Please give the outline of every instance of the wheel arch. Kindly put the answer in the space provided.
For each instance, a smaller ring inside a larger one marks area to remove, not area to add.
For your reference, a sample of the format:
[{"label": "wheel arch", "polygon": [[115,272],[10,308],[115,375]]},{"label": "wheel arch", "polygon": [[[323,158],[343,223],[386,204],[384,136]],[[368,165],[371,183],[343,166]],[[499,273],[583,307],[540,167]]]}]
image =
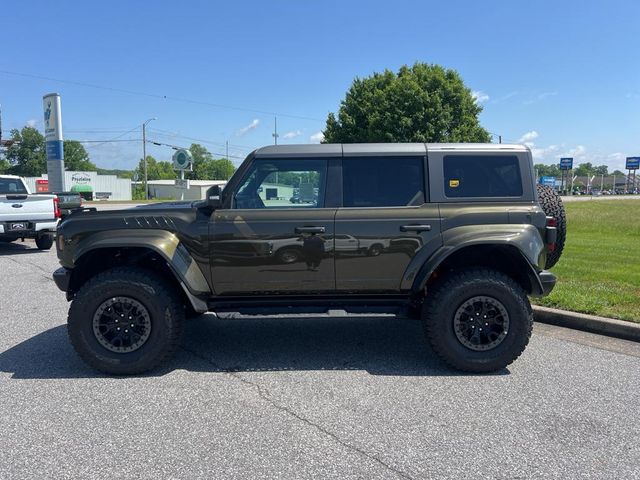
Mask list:
[{"label": "wheel arch", "polygon": [[448,272],[466,268],[481,267],[490,268],[502,272],[515,280],[527,294],[535,296],[542,295],[543,291],[542,283],[538,277],[536,268],[532,265],[523,252],[516,245],[505,243],[474,243],[448,249],[444,248],[435,254],[425,263],[416,277],[412,287],[412,294],[421,295],[429,285]]},{"label": "wheel arch", "polygon": [[173,233],[164,231],[151,235],[146,230],[144,235],[126,236],[115,235],[111,232],[88,239],[74,252],[69,294],[73,295],[85,282],[95,274],[113,267],[123,265],[136,265],[162,273],[164,279],[175,284],[182,293],[185,300],[199,313],[207,310],[206,303],[202,298],[211,295],[211,289],[197,264],[185,247]]}]

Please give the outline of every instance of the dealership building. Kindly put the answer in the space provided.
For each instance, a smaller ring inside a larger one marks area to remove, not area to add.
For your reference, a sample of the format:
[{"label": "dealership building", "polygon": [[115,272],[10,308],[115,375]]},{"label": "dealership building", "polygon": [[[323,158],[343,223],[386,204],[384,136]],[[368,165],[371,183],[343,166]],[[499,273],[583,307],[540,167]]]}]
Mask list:
[{"label": "dealership building", "polygon": [[[96,172],[74,171],[65,171],[65,190],[80,193],[86,200],[132,200],[131,180],[120,178],[115,175],[100,175]],[[49,190],[47,173],[39,177],[27,177],[24,179],[32,192],[45,192]]]}]

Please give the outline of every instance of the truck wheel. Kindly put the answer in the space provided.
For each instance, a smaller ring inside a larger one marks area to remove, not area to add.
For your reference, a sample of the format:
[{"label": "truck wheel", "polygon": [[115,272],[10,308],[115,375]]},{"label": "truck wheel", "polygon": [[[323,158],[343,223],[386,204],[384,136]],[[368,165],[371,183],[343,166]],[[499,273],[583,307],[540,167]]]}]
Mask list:
[{"label": "truck wheel", "polygon": [[291,248],[285,248],[278,251],[276,255],[277,258],[280,263],[287,264],[295,263],[299,261],[301,256],[301,252],[299,250]]},{"label": "truck wheel", "polygon": [[369,256],[374,256],[372,257],[378,256],[382,253],[383,249],[383,246],[379,244],[374,244],[368,249],[367,254]]},{"label": "truck wheel", "polygon": [[437,283],[428,293],[423,305],[422,318],[427,338],[436,354],[449,365],[459,370],[476,373],[489,372],[504,368],[516,359],[524,350],[531,336],[533,320],[531,307],[526,294],[520,286],[509,277],[497,271],[486,269],[470,269],[450,274]]},{"label": "truck wheel", "polygon": [[95,369],[106,373],[119,375],[138,374],[154,368],[170,358],[178,347],[184,318],[184,308],[175,292],[164,282],[156,278],[152,272],[134,267],[118,267],[98,274],[80,288],[71,305],[68,317],[68,332],[72,345],[83,360]]},{"label": "truck wheel", "polygon": [[36,236],[35,242],[38,249],[43,250],[50,250],[53,244],[53,236],[51,235],[41,235],[37,237]]},{"label": "truck wheel", "polygon": [[557,234],[556,247],[554,251],[548,253],[545,265],[546,270],[552,267],[559,261],[564,247],[566,236],[566,215],[562,200],[561,198],[552,187],[538,184],[537,189],[539,202],[543,210],[547,216],[555,217],[557,224]]}]

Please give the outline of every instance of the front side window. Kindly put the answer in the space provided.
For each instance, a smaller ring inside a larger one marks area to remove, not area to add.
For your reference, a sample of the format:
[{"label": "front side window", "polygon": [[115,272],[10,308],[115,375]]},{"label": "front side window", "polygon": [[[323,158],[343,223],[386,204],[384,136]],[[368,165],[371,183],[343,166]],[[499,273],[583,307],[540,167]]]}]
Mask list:
[{"label": "front side window", "polygon": [[444,157],[444,194],[450,198],[473,197],[519,197],[523,195],[523,190],[518,158],[513,155],[448,155]]},{"label": "front side window", "polygon": [[317,208],[323,206],[327,169],[327,160],[312,159],[260,160],[255,161],[234,196],[234,208],[239,209],[291,208]]},{"label": "front side window", "polygon": [[424,157],[354,157],[343,159],[343,198],[345,207],[382,207],[415,206],[425,204]]}]

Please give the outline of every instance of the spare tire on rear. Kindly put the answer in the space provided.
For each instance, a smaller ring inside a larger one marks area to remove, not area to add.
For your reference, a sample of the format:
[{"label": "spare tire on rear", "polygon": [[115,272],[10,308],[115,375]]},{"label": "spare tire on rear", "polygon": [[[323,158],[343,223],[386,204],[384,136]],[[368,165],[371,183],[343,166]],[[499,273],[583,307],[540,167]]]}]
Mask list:
[{"label": "spare tire on rear", "polygon": [[556,191],[551,187],[544,185],[538,184],[537,189],[538,197],[540,205],[547,216],[555,217],[557,225],[557,234],[556,247],[554,251],[548,253],[545,265],[546,270],[553,267],[559,260],[563,251],[566,237],[566,215],[562,200]]}]

